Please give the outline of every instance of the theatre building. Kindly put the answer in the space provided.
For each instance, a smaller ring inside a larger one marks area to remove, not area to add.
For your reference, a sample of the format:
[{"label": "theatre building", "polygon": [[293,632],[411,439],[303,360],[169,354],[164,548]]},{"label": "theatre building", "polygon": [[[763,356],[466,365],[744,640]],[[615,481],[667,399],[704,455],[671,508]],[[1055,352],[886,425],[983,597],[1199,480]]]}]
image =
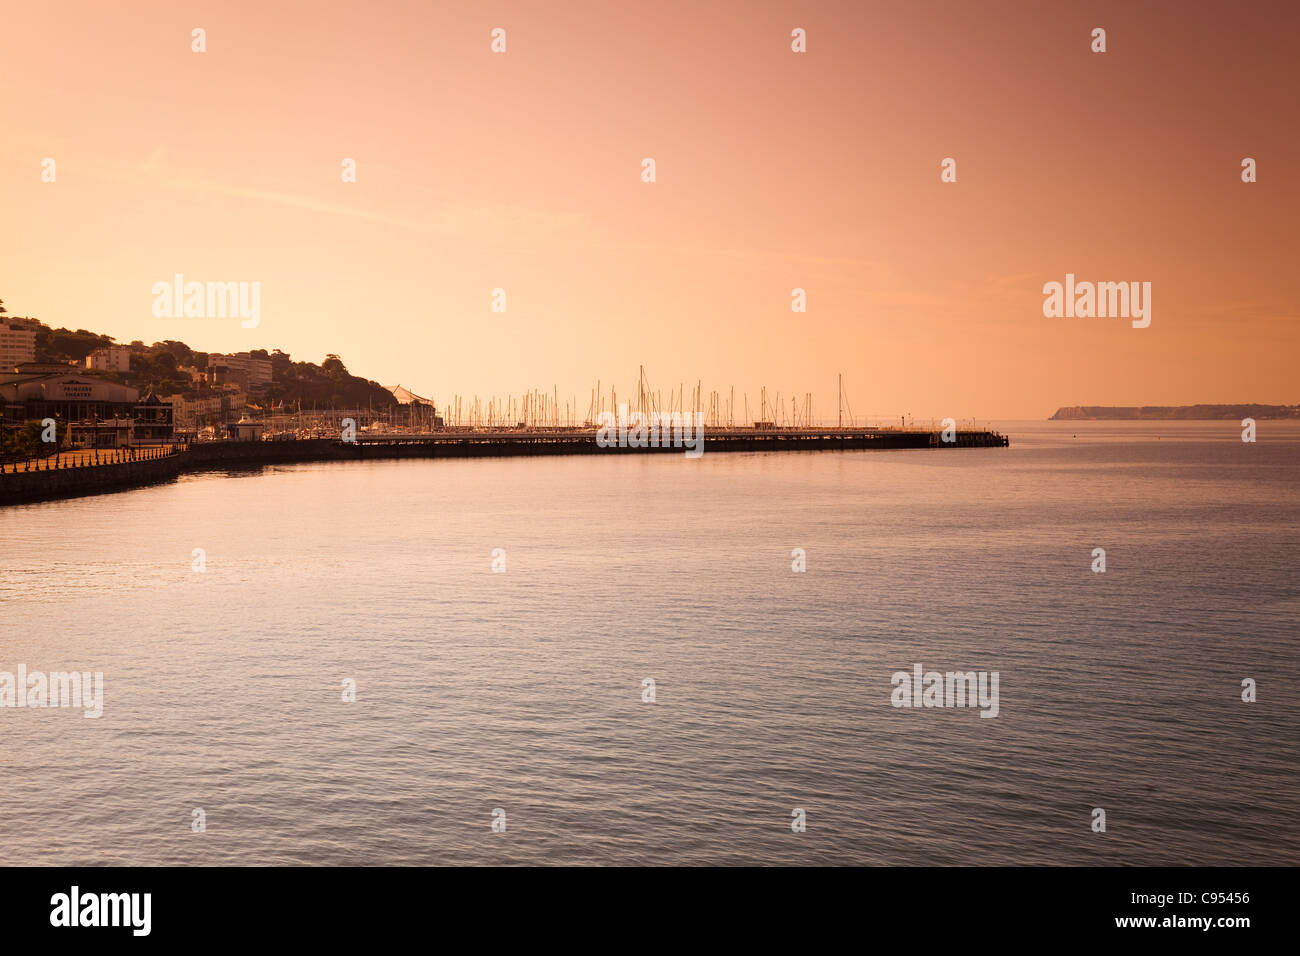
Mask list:
[{"label": "theatre building", "polygon": [[71,431],[73,443],[95,447],[165,443],[173,438],[173,413],[171,404],[161,402],[152,392],[141,401],[138,389],[74,372],[26,372],[0,375],[0,427],[11,430],[21,428],[27,422],[51,418]]}]

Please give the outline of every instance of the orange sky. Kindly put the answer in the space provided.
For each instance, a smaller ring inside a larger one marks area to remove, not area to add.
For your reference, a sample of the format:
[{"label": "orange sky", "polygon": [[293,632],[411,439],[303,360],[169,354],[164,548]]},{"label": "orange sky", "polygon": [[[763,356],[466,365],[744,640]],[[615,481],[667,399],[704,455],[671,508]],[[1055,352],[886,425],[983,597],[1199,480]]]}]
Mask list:
[{"label": "orange sky", "polygon": [[[304,360],[338,352],[354,373],[437,398],[558,388],[585,408],[597,377],[631,395],[640,363],[661,390],[704,378],[706,389],[816,394],[820,413],[833,420],[838,371],[860,416],[1046,417],[1059,405],[1300,401],[1297,214],[1300,210],[1300,7],[1293,3],[1021,3],[529,2],[505,3],[3,3],[0,32],[0,293],[11,313],[149,342],[171,337],[212,352],[279,347]],[[1152,282],[1152,326],[1138,330],[1122,319],[1044,319],[1042,286],[1070,272],[1085,280]],[[261,325],[244,330],[236,319],[153,317],[151,285],[179,273],[194,281],[261,281]],[[956,158],[958,182],[940,183],[939,161]],[[1240,182],[1244,156],[1258,160],[1258,183]],[[790,52],[792,28],[807,29],[808,53]],[[506,29],[508,53],[490,52],[491,28]],[[808,312],[791,312],[791,288],[807,289]],[[358,183],[341,182],[342,158],[357,159]],[[1107,29],[1107,53],[1090,52],[1090,31]],[[192,28],[207,30],[207,53],[190,52]],[[641,182],[641,158],[656,159],[658,182]],[[506,289],[507,312],[489,311],[493,288]],[[41,182],[43,158],[56,159],[57,181]]]}]

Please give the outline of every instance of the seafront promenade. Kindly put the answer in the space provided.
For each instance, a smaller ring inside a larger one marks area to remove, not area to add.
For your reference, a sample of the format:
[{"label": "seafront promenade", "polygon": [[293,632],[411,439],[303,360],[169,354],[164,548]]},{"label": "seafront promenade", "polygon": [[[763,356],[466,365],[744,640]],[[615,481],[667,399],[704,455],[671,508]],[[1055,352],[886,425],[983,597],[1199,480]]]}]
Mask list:
[{"label": "seafront promenade", "polygon": [[[347,441],[324,438],[245,441],[214,441],[123,449],[88,449],[67,451],[47,457],[7,463],[0,467],[0,506],[105,493],[174,479],[183,472],[256,468],[269,465],[319,462],[419,458],[446,458],[602,454],[684,454],[681,446],[622,447],[598,443],[595,431],[588,428],[522,429],[451,429],[424,434],[393,434],[360,437]],[[932,430],[892,428],[811,428],[733,428],[708,431],[702,437],[703,452],[792,452],[1006,447],[1007,437],[991,430],[956,430],[947,434]]]},{"label": "seafront promenade", "polygon": [[149,460],[170,456],[185,450],[187,446],[182,443],[154,446],[140,446],[129,448],[79,449],[65,450],[46,456],[5,461],[0,461],[0,474],[15,474],[71,468],[95,467]]}]

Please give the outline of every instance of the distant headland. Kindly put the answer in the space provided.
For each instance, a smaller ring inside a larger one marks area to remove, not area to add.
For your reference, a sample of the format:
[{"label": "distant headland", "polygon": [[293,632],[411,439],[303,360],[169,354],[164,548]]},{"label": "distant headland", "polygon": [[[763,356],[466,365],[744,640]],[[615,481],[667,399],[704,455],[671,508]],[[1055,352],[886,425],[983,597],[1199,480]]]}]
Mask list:
[{"label": "distant headland", "polygon": [[1247,417],[1257,419],[1300,419],[1300,405],[1230,404],[1198,404],[1185,406],[1065,406],[1058,409],[1048,421],[1114,420],[1239,420]]}]

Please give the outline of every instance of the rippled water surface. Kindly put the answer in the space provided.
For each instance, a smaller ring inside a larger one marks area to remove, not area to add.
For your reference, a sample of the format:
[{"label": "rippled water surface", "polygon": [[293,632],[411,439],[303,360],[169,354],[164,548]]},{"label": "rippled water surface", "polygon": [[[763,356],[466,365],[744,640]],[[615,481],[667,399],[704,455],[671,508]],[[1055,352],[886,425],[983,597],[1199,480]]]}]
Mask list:
[{"label": "rippled water surface", "polygon": [[[0,836],[9,863],[377,864],[528,863],[1177,864],[1300,863],[1297,661],[1300,539],[1300,426],[1262,421],[1258,444],[1241,443],[1236,422],[1213,423],[1011,423],[1011,449],[434,461],[282,466],[240,475],[208,474],[114,495],[0,509],[0,669],[103,671],[106,704],[99,720],[68,709],[0,709]],[[924,669],[999,671],[999,711],[891,708],[892,672]],[[1092,808],[1107,810],[1107,833],[1091,832]],[[1106,548],[1107,573],[1091,572],[1093,548]],[[793,548],[806,549],[807,573],[791,573]],[[1246,677],[1258,681],[1258,702],[1240,701]],[[506,551],[506,573],[490,571],[494,548]],[[790,830],[793,809],[806,811],[807,832]],[[207,832],[191,832],[193,809],[205,810]],[[341,701],[343,680],[356,680],[357,701]],[[656,703],[642,702],[643,679],[655,680]],[[193,549],[205,549],[206,572],[192,571]],[[506,832],[491,831],[495,808],[506,811]]]}]

